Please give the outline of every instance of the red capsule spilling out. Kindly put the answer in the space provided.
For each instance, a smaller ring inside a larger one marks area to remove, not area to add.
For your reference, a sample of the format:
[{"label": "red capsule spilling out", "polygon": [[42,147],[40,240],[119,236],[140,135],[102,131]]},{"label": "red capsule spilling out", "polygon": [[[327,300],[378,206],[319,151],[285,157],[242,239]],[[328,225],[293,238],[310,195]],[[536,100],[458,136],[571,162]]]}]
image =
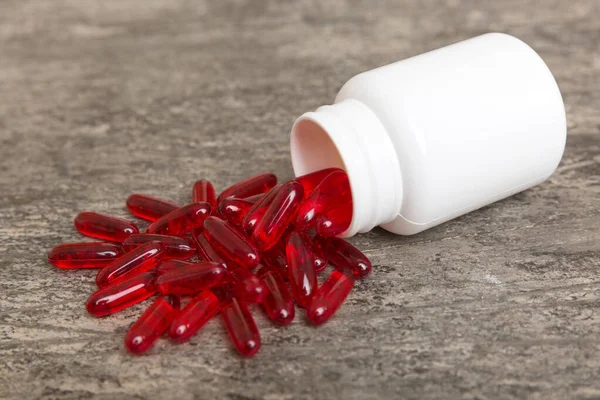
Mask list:
[{"label": "red capsule spilling out", "polygon": [[195,255],[196,249],[190,245],[188,241],[180,237],[174,236],[154,234],[133,234],[126,239],[123,243],[124,250],[128,252],[146,243],[153,241],[160,242],[163,246],[165,248],[164,259],[178,259],[183,260],[188,259]]},{"label": "red capsule spilling out", "polygon": [[113,243],[97,242],[83,242],[79,243],[71,243],[59,245],[53,248],[48,254],[48,259],[51,264],[62,269],[77,269],[102,268],[118,258],[124,253],[123,248],[119,245]]},{"label": "red capsule spilling out", "polygon": [[123,281],[101,288],[90,296],[86,304],[86,308],[89,314],[98,317],[109,315],[115,313],[140,302],[148,298],[156,293],[155,278],[156,280],[156,272],[152,271],[135,275]]},{"label": "red capsule spilling out", "polygon": [[352,203],[327,211],[317,218],[316,227],[317,232],[320,236],[331,237],[339,235],[347,230],[352,220]]},{"label": "red capsule spilling out", "polygon": [[77,230],[84,235],[105,240],[122,243],[127,237],[133,234],[139,233],[137,226],[131,222],[127,220],[93,212],[82,212],[75,217],[74,224]]},{"label": "red capsule spilling out", "polygon": [[317,290],[317,275],[314,263],[314,257],[312,252],[310,239],[305,233],[295,232],[290,237],[286,246],[286,255],[289,271],[289,280],[293,296],[299,306],[305,309]]},{"label": "red capsule spilling out", "polygon": [[215,210],[217,205],[215,190],[212,183],[205,179],[201,179],[196,181],[193,187],[193,203],[204,202],[209,203],[213,211]]},{"label": "red capsule spilling out", "polygon": [[190,339],[196,333],[221,310],[221,305],[216,295],[209,290],[205,290],[196,295],[174,319],[169,329],[168,334],[170,338],[177,342],[184,342]]},{"label": "red capsule spilling out", "polygon": [[371,263],[367,257],[355,247],[343,239],[337,238],[316,238],[319,244],[329,261],[340,268],[350,268],[356,278],[362,278],[367,276],[371,273],[372,267]]},{"label": "red capsule spilling out", "polygon": [[330,319],[340,307],[350,292],[354,284],[354,277],[351,270],[342,268],[334,270],[321,287],[311,301],[307,309],[307,317],[310,322],[315,325],[321,325]]},{"label": "red capsule spilling out", "polygon": [[232,198],[228,198],[221,201],[218,206],[218,211],[222,218],[235,226],[239,227],[243,227],[243,220],[248,210],[255,204],[251,202],[244,199]]},{"label": "red capsule spilling out", "polygon": [[165,249],[161,243],[157,242],[149,242],[141,246],[115,260],[99,271],[96,277],[96,282],[99,287],[103,287],[128,278],[133,275],[148,271],[152,269],[159,264],[163,257]]},{"label": "red capsule spilling out", "polygon": [[159,296],[132,326],[127,333],[125,337],[125,346],[131,353],[138,354],[142,353],[149,349],[156,341],[169,327],[172,321],[179,311],[180,306],[180,302],[178,298],[173,296]]},{"label": "red capsule spilling out", "polygon": [[264,266],[257,273],[261,278],[267,289],[267,293],[262,303],[262,305],[269,319],[281,325],[288,325],[293,321],[295,314],[295,309],[293,300],[288,288],[280,273]]},{"label": "red capsule spilling out", "polygon": [[255,202],[253,206],[247,211],[244,217],[242,226],[244,231],[248,233],[252,233],[256,224],[262,217],[273,200],[277,194],[282,185],[277,185],[272,188],[259,199]]},{"label": "red capsule spilling out", "polygon": [[318,170],[308,174],[306,174],[296,178],[296,179],[303,187],[305,196],[308,197],[319,184],[329,175],[334,172],[343,170],[339,168],[328,168],[326,169]]},{"label": "red capsule spilling out", "polygon": [[221,311],[222,317],[232,342],[237,350],[242,356],[249,357],[253,355],[259,350],[261,345],[260,336],[254,320],[246,304],[233,297],[231,302]]},{"label": "red capsule spilling out", "polygon": [[270,173],[265,173],[248,178],[233,185],[224,190],[218,197],[218,202],[222,201],[223,199],[232,197],[239,198],[244,198],[267,192],[270,189],[277,184],[277,179],[275,175]]},{"label": "red capsule spilling out", "polygon": [[231,273],[233,281],[235,285],[235,296],[246,303],[259,303],[263,301],[267,293],[267,288],[262,280],[248,269],[240,268]]},{"label": "red capsule spilling out", "polygon": [[263,215],[257,222],[254,228],[252,238],[260,250],[264,251],[274,246],[288,228],[291,222],[295,219],[296,211],[303,197],[303,189],[301,184],[293,180],[283,185],[279,190]]},{"label": "red capsule spilling out", "polygon": [[201,228],[205,219],[211,214],[211,206],[205,202],[201,202],[199,203],[192,203],[176,210],[162,217],[150,225],[147,230],[147,233],[154,234],[158,234],[178,236],[189,232],[197,228]]},{"label": "red capsule spilling out", "polygon": [[194,264],[189,262],[173,259],[168,259],[170,260],[165,260],[161,262],[157,265],[155,269],[158,275],[160,276],[169,271],[179,269],[186,266],[192,265]]},{"label": "red capsule spilling out", "polygon": [[217,285],[225,276],[227,271],[222,265],[212,262],[203,262],[186,266],[168,271],[157,278],[156,283],[158,291],[163,294],[169,294],[179,296],[191,296],[196,294],[203,290]]},{"label": "red capsule spilling out", "polygon": [[168,200],[165,200],[154,197],[141,194],[131,194],[128,198],[126,202],[127,207],[132,214],[142,219],[150,221],[155,221],[161,217],[181,207],[181,206]]},{"label": "red capsule spilling out", "polygon": [[232,261],[233,263],[242,267],[252,269],[258,266],[260,260],[258,251],[252,243],[251,243],[226,222],[216,217],[211,216],[205,220],[203,233],[210,244],[216,252],[228,261]]}]

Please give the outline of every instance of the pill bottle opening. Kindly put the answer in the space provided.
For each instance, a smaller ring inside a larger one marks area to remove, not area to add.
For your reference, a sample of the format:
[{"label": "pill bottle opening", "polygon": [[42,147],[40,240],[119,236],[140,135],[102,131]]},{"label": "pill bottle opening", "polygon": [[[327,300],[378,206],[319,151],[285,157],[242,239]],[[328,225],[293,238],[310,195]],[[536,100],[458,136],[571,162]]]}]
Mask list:
[{"label": "pill bottle opening", "polygon": [[331,139],[329,135],[323,128],[313,121],[309,120],[301,120],[293,127],[291,138],[291,155],[295,174],[298,176],[304,175],[322,169],[335,167],[347,170],[338,149]]}]

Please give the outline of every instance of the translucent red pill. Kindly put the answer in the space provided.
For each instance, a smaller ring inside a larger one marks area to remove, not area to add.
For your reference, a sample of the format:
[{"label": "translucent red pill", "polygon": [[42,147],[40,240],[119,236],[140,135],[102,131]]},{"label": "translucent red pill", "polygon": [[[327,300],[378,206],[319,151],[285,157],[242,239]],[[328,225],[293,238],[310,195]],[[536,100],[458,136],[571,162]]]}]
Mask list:
[{"label": "translucent red pill", "polygon": [[205,202],[209,204],[214,211],[217,205],[215,190],[211,182],[205,179],[201,179],[196,181],[193,187],[193,202],[196,203],[201,202]]},{"label": "translucent red pill", "polygon": [[212,210],[210,205],[204,201],[199,203],[192,203],[176,210],[162,217],[151,224],[147,229],[147,233],[154,234],[158,234],[178,236],[189,232],[197,228],[202,227],[204,220],[210,215]]},{"label": "translucent red pill", "polygon": [[178,298],[173,296],[159,296],[133,325],[128,331],[125,337],[125,346],[131,353],[138,354],[144,352],[149,349],[160,336],[167,330],[178,313],[180,308],[180,302]]},{"label": "translucent red pill", "polygon": [[161,217],[181,207],[181,206],[168,200],[165,200],[154,197],[141,194],[132,194],[127,199],[126,203],[127,207],[132,214],[140,218],[150,221],[155,221]]},{"label": "translucent red pill", "polygon": [[343,171],[342,169],[336,168],[329,168],[325,169],[319,170],[313,172],[296,178],[296,179],[303,187],[305,196],[309,196],[316,187],[330,174],[336,171]]},{"label": "translucent red pill", "polygon": [[243,230],[248,233],[252,233],[256,224],[262,217],[273,200],[277,194],[282,185],[277,185],[272,188],[259,199],[253,205],[246,213],[243,220]]},{"label": "translucent red pill", "polygon": [[200,260],[205,261],[210,261],[218,263],[229,269],[234,269],[239,266],[234,265],[232,261],[226,260],[220,255],[215,251],[206,238],[201,232],[194,231],[193,236],[196,246],[197,254]]},{"label": "translucent red pill", "polygon": [[118,242],[122,243],[126,238],[132,234],[139,233],[137,226],[131,222],[123,219],[93,212],[82,212],[75,217],[74,224],[77,230],[84,235],[109,241]]},{"label": "translucent red pill", "polygon": [[115,282],[125,279],[129,276],[150,270],[159,264],[163,257],[165,250],[164,246],[159,242],[149,242],[141,246],[115,260],[99,271],[96,277],[96,282],[99,287],[103,287]]},{"label": "translucent red pill", "polygon": [[241,300],[247,303],[258,303],[262,302],[267,294],[267,288],[262,280],[256,275],[247,269],[243,268],[239,268],[231,273],[231,278],[235,285],[235,295]]},{"label": "translucent red pill", "polygon": [[226,222],[216,217],[211,216],[204,221],[204,234],[207,240],[216,252],[227,260],[231,260],[233,263],[242,267],[251,269],[257,267],[260,261],[259,253],[256,247]]},{"label": "translucent red pill", "polygon": [[354,277],[350,269],[335,269],[319,289],[311,301],[307,309],[307,317],[312,324],[317,325],[323,324],[332,317],[344,301],[350,292],[354,284]]},{"label": "translucent red pill", "polygon": [[124,251],[130,251],[146,243],[153,241],[160,242],[163,246],[165,248],[164,259],[179,259],[184,260],[190,258],[196,254],[196,249],[185,239],[175,236],[152,234],[133,234],[126,239],[123,243]]},{"label": "translucent red pill", "polygon": [[277,177],[271,173],[257,175],[237,183],[224,190],[218,197],[218,202],[222,201],[223,199],[232,197],[239,198],[244,198],[267,192],[270,189],[277,184]]},{"label": "translucent red pill", "polygon": [[293,321],[295,314],[295,308],[293,300],[288,288],[280,273],[264,266],[257,272],[267,289],[265,298],[262,302],[262,305],[269,318],[273,321],[281,325],[287,325]]},{"label": "translucent red pill", "polygon": [[48,254],[48,261],[53,265],[59,268],[68,269],[102,268],[116,259],[124,253],[123,248],[119,245],[113,243],[97,242],[83,242],[79,243],[72,243],[59,245],[53,248]]},{"label": "translucent red pill", "polygon": [[221,201],[218,206],[218,210],[221,217],[228,222],[238,227],[243,227],[243,220],[248,211],[254,204],[252,201],[248,201],[244,199],[232,198],[228,198]]},{"label": "translucent red pill", "polygon": [[242,356],[249,357],[253,355],[260,349],[261,343],[259,332],[251,313],[245,303],[233,298],[231,302],[222,309],[221,314],[229,335],[235,348]]},{"label": "translucent red pill", "polygon": [[221,307],[220,301],[214,293],[209,290],[205,290],[195,296],[175,318],[172,323],[169,329],[168,334],[170,338],[178,342],[183,342],[188,340],[196,333],[210,320],[220,311]]},{"label": "translucent red pill", "polygon": [[346,231],[351,224],[353,211],[351,202],[338,208],[335,208],[325,212],[317,218],[316,227],[317,232],[320,236],[329,237],[334,237]]},{"label": "translucent red pill", "polygon": [[163,294],[170,294],[180,296],[187,296],[194,295],[205,289],[211,288],[219,283],[225,276],[227,271],[222,265],[212,262],[203,262],[186,266],[168,271],[159,276],[156,281],[156,285],[159,292]]},{"label": "translucent red pill", "polygon": [[156,293],[155,278],[156,280],[156,272],[151,271],[135,275],[123,281],[101,288],[90,296],[86,304],[87,312],[94,316],[101,317],[115,313],[140,302],[148,298]]},{"label": "translucent red pill", "polygon": [[301,184],[293,180],[286,183],[280,188],[261,218],[257,222],[253,230],[252,239],[259,249],[263,251],[273,247],[278,241],[294,219],[298,208],[303,197],[303,188]]},{"label": "translucent red pill", "polygon": [[338,238],[317,238],[318,244],[323,250],[328,260],[333,264],[341,268],[350,268],[356,278],[362,278],[368,276],[372,270],[372,266],[370,261],[362,252],[345,240]]},{"label": "translucent red pill", "polygon": [[286,248],[286,253],[289,271],[289,280],[293,296],[297,304],[301,307],[306,308],[317,290],[317,275],[314,263],[314,257],[312,253],[310,239],[305,233],[295,232],[289,238]]}]

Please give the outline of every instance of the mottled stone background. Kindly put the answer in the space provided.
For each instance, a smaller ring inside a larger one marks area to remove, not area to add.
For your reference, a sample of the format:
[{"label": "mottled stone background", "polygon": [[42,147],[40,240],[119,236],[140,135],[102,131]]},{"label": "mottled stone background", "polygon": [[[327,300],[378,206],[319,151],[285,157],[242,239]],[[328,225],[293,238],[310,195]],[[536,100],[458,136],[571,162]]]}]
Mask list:
[{"label": "mottled stone background", "polygon": [[[2,0],[0,10],[0,398],[99,399],[386,399],[465,398],[600,399],[600,4],[597,0],[413,1],[339,0],[335,1],[197,0]],[[275,171],[283,180],[291,177],[287,133],[295,116],[331,101],[340,86],[353,74],[489,31],[501,31],[517,35],[538,50],[556,76],[566,103],[570,133],[564,160],[552,178],[541,186],[413,237],[397,237],[379,230],[352,239],[377,265],[371,277],[359,283],[336,318],[318,330],[306,325],[301,315],[289,328],[274,327],[257,311],[264,347],[254,359],[242,360],[232,350],[219,319],[212,322],[188,344],[174,346],[163,338],[147,356],[133,357],[123,351],[123,335],[146,303],[109,318],[96,319],[87,315],[82,305],[93,288],[94,271],[60,272],[45,261],[46,251],[57,243],[81,240],[71,223],[78,211],[89,210],[127,216],[123,200],[134,191],[187,202],[193,181],[203,176],[217,183],[219,189],[253,173]]]}]

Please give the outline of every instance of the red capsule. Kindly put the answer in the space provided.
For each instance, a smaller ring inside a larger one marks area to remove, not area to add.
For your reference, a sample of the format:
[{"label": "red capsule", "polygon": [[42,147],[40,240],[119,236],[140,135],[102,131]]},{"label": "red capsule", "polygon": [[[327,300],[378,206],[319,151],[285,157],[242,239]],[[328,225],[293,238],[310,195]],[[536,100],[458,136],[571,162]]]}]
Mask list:
[{"label": "red capsule", "polygon": [[129,279],[101,288],[90,296],[86,304],[87,311],[93,316],[100,317],[115,313],[140,302],[152,296],[156,291],[155,280],[157,272],[151,271],[144,273],[135,275]]},{"label": "red capsule", "polygon": [[342,169],[336,168],[327,168],[310,173],[296,178],[296,179],[303,187],[305,196],[309,196],[316,187],[330,174],[337,171],[343,171]]},{"label": "red capsule", "polygon": [[307,317],[312,324],[316,325],[320,325],[324,323],[332,317],[344,301],[350,292],[354,284],[354,277],[351,270],[342,268],[334,270],[321,287],[311,301],[307,309]]},{"label": "red capsule", "polygon": [[255,268],[260,263],[259,254],[256,248],[245,238],[231,226],[226,222],[216,217],[211,216],[205,220],[203,233],[210,244],[217,253],[227,260],[231,260],[234,264],[251,269]]},{"label": "red capsule", "polygon": [[371,263],[367,257],[355,247],[343,239],[337,238],[317,238],[318,243],[323,249],[329,261],[340,268],[350,268],[356,278],[363,278],[370,274],[372,267]]},{"label": "red capsule", "polygon": [[231,261],[227,261],[216,252],[201,232],[194,231],[193,237],[195,241],[197,253],[199,258],[204,261],[210,261],[218,263],[226,268],[231,269],[237,268]]},{"label": "red capsule", "polygon": [[102,268],[119,257],[124,253],[123,248],[119,245],[113,243],[97,242],[83,242],[79,243],[71,243],[55,246],[48,254],[48,261],[53,265],[59,268],[66,269],[75,269]]},{"label": "red capsule", "polygon": [[168,271],[158,277],[156,284],[158,291],[163,294],[170,294],[180,296],[187,296],[194,295],[205,289],[211,288],[219,283],[224,277],[227,271],[222,265],[212,262],[203,262],[186,266]]},{"label": "red capsule", "polygon": [[125,337],[125,347],[132,353],[137,354],[142,353],[149,349],[153,344],[169,327],[172,321],[179,312],[180,302],[178,298],[173,296],[159,296],[132,326],[127,333]]},{"label": "red capsule", "polygon": [[263,193],[244,198],[243,200],[250,202],[253,204],[260,200],[265,194],[266,193]]},{"label": "red capsule", "polygon": [[352,199],[350,187],[347,175],[344,170],[337,170],[326,176],[318,186],[314,190],[302,203],[299,207],[295,222],[296,230],[305,230],[312,229],[316,223],[316,219],[322,214],[330,210],[347,204],[352,203]]},{"label": "red capsule", "polygon": [[352,220],[352,203],[336,208],[332,209],[317,218],[316,227],[318,234],[325,237],[332,237],[341,234],[347,230]]},{"label": "red capsule", "polygon": [[261,198],[255,202],[253,206],[248,210],[243,220],[243,230],[248,233],[252,232],[256,224],[262,217],[273,200],[277,194],[282,185],[276,185],[265,194],[263,194]]},{"label": "red capsule", "polygon": [[243,268],[239,268],[231,273],[235,286],[235,295],[242,301],[249,303],[259,303],[263,301],[267,293],[267,289],[263,281],[249,270]]},{"label": "red capsule", "polygon": [[158,242],[149,242],[122,256],[109,264],[99,271],[96,277],[96,282],[99,287],[103,287],[113,283],[127,279],[133,275],[148,271],[158,265],[162,259],[165,252],[163,245]]},{"label": "red capsule", "polygon": [[209,290],[205,290],[196,295],[176,317],[173,321],[169,329],[168,334],[170,338],[178,342],[184,342],[188,340],[221,310],[221,305],[216,295]]},{"label": "red capsule", "polygon": [[178,236],[186,233],[196,228],[202,227],[203,222],[211,213],[211,206],[205,202],[199,203],[192,203],[176,210],[162,217],[150,225],[147,230],[147,233]]},{"label": "red capsule", "polygon": [[160,242],[165,248],[164,259],[179,259],[183,260],[191,258],[196,253],[196,249],[190,245],[188,241],[182,238],[175,236],[152,234],[133,234],[123,242],[123,246],[126,251],[131,251],[139,246],[148,242],[155,241]]},{"label": "red capsule", "polygon": [[233,344],[239,353],[243,356],[248,357],[252,356],[259,350],[261,345],[260,336],[254,320],[246,304],[233,297],[230,304],[224,307],[221,313],[226,327]]},{"label": "red capsule", "polygon": [[253,203],[244,199],[233,198],[229,198],[223,200],[219,203],[218,208],[219,213],[223,219],[238,227],[242,227],[243,223],[243,219],[248,211],[253,205]]},{"label": "red capsule", "polygon": [[140,218],[150,221],[155,221],[165,215],[166,215],[182,206],[168,200],[165,200],[154,197],[141,194],[132,194],[127,198],[126,205],[132,214]]},{"label": "red capsule", "polygon": [[215,190],[212,183],[205,179],[201,179],[196,181],[193,188],[193,203],[206,202],[210,205],[212,210],[215,210],[217,205]]},{"label": "red capsule", "polygon": [[277,184],[277,178],[274,174],[268,173],[257,175],[239,182],[225,189],[218,197],[218,202],[222,201],[223,199],[231,197],[244,198],[267,192],[270,189]]},{"label": "red capsule", "polygon": [[295,232],[290,237],[286,247],[286,253],[289,270],[289,276],[290,284],[293,296],[297,304],[301,307],[306,308],[317,289],[317,275],[314,263],[314,257],[312,253],[310,239],[305,233],[299,232]]},{"label": "red capsule", "polygon": [[261,259],[264,264],[271,269],[279,272],[282,277],[287,282],[289,278],[289,272],[287,260],[285,250],[281,250],[278,245],[274,247],[265,252],[261,253]]},{"label": "red capsule", "polygon": [[280,273],[269,268],[263,267],[257,273],[261,278],[267,289],[267,293],[262,303],[264,309],[270,319],[275,322],[282,325],[287,325],[293,321],[295,314],[295,309],[293,300],[288,288]]},{"label": "red capsule", "polygon": [[179,269],[186,266],[192,265],[194,264],[189,262],[173,259],[169,259],[171,260],[165,260],[160,263],[156,266],[156,271],[158,275],[162,275],[167,272],[172,270]]},{"label": "red capsule", "polygon": [[262,217],[255,225],[252,236],[255,244],[263,251],[273,247],[288,228],[291,221],[294,220],[296,211],[303,197],[303,187],[297,182],[293,180],[283,185],[274,198]]},{"label": "red capsule", "polygon": [[105,240],[117,242],[122,242],[131,234],[139,233],[137,226],[131,222],[124,219],[109,216],[92,212],[82,212],[76,216],[74,223],[77,230],[84,235]]}]

